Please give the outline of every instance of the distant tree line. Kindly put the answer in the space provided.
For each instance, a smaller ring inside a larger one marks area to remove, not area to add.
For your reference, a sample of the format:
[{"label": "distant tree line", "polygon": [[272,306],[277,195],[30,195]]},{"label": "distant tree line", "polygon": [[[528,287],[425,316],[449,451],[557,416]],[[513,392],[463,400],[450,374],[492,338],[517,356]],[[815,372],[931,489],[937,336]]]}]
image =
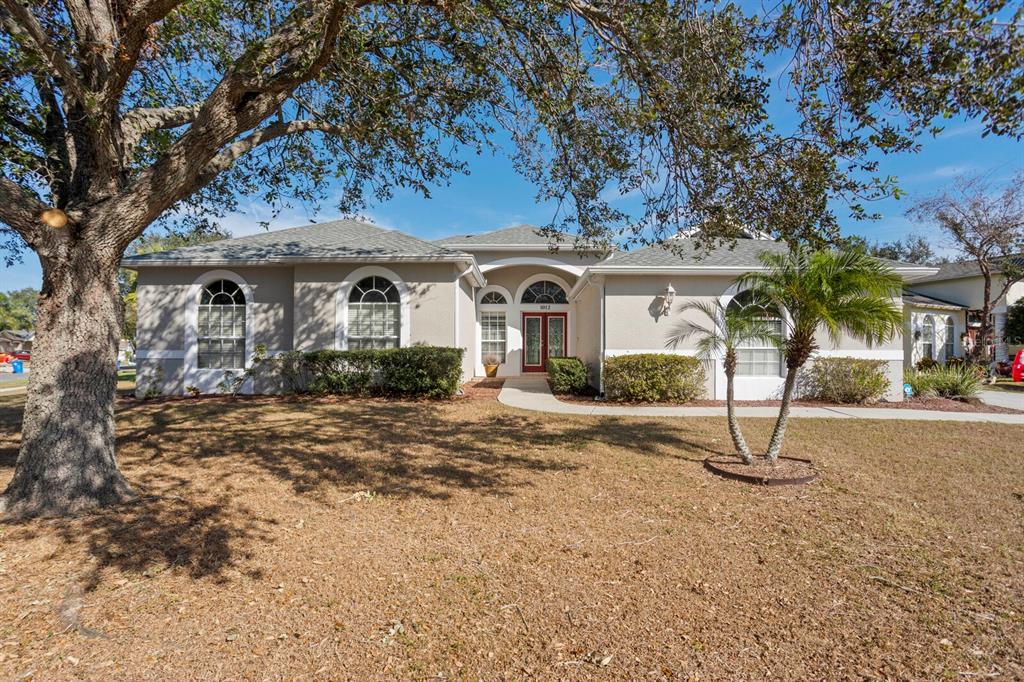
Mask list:
[{"label": "distant tree line", "polygon": [[0,292],[0,330],[33,330],[37,307],[38,291],[30,287],[8,292]]}]

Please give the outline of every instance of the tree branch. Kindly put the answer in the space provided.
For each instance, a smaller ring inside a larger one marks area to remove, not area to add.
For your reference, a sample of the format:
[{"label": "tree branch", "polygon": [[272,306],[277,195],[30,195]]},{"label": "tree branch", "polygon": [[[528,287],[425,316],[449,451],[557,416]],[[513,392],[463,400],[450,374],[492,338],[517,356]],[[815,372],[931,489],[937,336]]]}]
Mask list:
[{"label": "tree branch", "polygon": [[[0,0],[9,14],[16,22],[17,28],[31,39],[40,55],[60,78],[66,95],[84,104],[86,100],[80,74],[76,68],[66,59],[62,51],[55,46],[29,9],[16,0]],[[11,22],[5,22],[9,27]]]},{"label": "tree branch", "polygon": [[40,233],[43,228],[39,217],[41,212],[47,208],[37,195],[19,184],[5,177],[0,177],[0,220],[16,232],[34,249],[39,242]]},{"label": "tree branch", "polygon": [[122,157],[125,164],[129,163],[135,148],[146,133],[154,130],[175,128],[191,122],[195,119],[200,109],[200,103],[182,106],[151,108],[139,108],[129,111],[123,118],[121,122],[122,134]]},{"label": "tree branch", "polygon": [[206,184],[218,174],[230,168],[232,164],[244,155],[259,146],[289,135],[303,134],[307,132],[321,132],[339,136],[345,135],[347,131],[343,126],[310,120],[298,120],[285,123],[276,123],[254,131],[249,135],[233,143],[219,153],[206,165],[200,174],[198,188]]}]

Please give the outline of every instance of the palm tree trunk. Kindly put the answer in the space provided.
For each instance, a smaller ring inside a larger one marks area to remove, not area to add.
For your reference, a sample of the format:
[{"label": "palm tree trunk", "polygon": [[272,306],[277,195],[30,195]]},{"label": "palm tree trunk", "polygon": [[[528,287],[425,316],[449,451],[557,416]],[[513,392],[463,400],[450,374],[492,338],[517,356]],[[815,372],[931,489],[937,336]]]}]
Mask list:
[{"label": "palm tree trunk", "polygon": [[782,445],[788,421],[790,406],[795,386],[798,371],[798,367],[790,367],[787,371],[779,414],[765,457],[772,466],[776,464]]},{"label": "palm tree trunk", "polygon": [[734,397],[734,373],[726,372],[727,386],[727,414],[728,428],[734,444],[735,449],[745,465],[751,465],[753,461],[752,453],[742,434],[738,421],[735,414]]}]

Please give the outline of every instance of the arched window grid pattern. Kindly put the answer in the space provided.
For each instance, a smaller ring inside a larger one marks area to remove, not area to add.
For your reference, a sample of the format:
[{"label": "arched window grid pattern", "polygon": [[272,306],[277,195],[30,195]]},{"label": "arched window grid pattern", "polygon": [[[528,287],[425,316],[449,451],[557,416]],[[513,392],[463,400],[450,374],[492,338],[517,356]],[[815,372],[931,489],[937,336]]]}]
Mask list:
[{"label": "arched window grid pattern", "polygon": [[541,280],[530,285],[523,293],[521,299],[521,304],[567,304],[568,302],[566,293],[562,287],[554,282],[546,280]]},{"label": "arched window grid pattern", "polygon": [[498,291],[488,291],[481,298],[481,304],[486,305],[507,305],[507,301],[504,295]]},{"label": "arched window grid pattern", "polygon": [[237,283],[226,279],[221,279],[210,283],[202,288],[198,305],[197,324],[197,364],[199,369],[243,369],[245,365],[246,309],[245,295]]},{"label": "arched window grid pattern", "polygon": [[353,287],[349,295],[347,328],[349,349],[372,349],[397,348],[400,344],[401,327],[400,292],[393,282],[383,276],[373,275],[362,279]]},{"label": "arched window grid pattern", "polygon": [[[737,350],[737,376],[765,377],[778,377],[784,374],[782,350],[766,341],[744,341]],[[784,323],[782,317],[765,308],[763,316],[758,316],[779,337],[784,336]],[[732,308],[742,308],[751,305],[749,292],[740,292],[727,304]]]}]

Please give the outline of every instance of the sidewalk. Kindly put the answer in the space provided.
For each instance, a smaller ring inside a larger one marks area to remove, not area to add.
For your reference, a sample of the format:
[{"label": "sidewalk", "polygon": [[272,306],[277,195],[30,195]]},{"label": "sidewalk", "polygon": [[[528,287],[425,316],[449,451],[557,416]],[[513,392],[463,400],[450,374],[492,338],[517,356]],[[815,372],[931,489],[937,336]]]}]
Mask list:
[{"label": "sidewalk", "polygon": [[[670,406],[662,407],[615,405],[595,401],[593,406],[559,401],[552,395],[545,376],[521,376],[507,378],[497,400],[508,406],[535,411],[568,414],[604,416],[670,416],[717,417],[726,415],[726,407],[698,407]],[[925,410],[870,408],[836,406],[832,407],[792,407],[790,416],[796,418],[868,419],[985,422],[1024,425],[1024,414],[1007,414],[948,412]],[[779,412],[776,407],[736,407],[737,417],[775,418]]]}]

